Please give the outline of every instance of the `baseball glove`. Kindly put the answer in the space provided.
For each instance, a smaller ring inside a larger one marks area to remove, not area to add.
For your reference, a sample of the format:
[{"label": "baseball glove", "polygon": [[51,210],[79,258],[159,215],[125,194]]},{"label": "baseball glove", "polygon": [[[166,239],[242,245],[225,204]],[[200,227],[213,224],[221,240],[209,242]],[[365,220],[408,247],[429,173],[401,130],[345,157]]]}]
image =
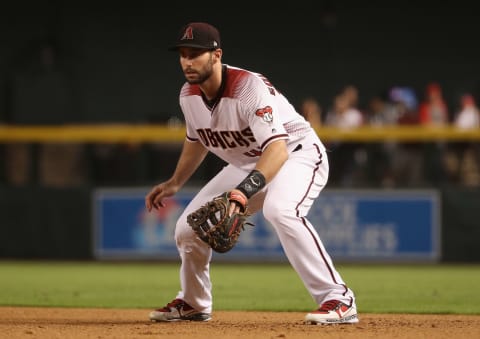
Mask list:
[{"label": "baseball glove", "polygon": [[[208,244],[214,251],[221,253],[227,252],[235,246],[242,231],[243,231],[246,224],[253,226],[254,225],[245,221],[249,215],[246,198],[238,199],[239,195],[230,192],[226,192],[218,196],[187,216],[187,222],[201,240]],[[234,212],[229,217],[229,213],[232,204],[236,204],[240,206],[240,212]]]}]

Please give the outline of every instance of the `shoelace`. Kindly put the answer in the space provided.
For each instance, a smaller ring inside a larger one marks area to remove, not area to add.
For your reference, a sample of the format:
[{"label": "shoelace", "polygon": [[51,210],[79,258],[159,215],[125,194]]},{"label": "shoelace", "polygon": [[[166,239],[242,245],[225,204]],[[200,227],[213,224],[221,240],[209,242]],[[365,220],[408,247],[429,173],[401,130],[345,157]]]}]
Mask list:
[{"label": "shoelace", "polygon": [[161,310],[166,311],[170,311],[171,308],[175,308],[182,307],[184,303],[181,299],[176,299],[174,300],[166,305],[166,306],[161,309]]},{"label": "shoelace", "polygon": [[181,299],[176,299],[169,303],[168,303],[164,309],[169,312],[171,308],[175,308],[178,310],[182,309],[185,311],[193,310],[193,308],[191,306]]},{"label": "shoelace", "polygon": [[171,307],[175,307],[180,304],[183,304],[183,301],[179,299],[176,299],[171,302],[172,303],[166,304]]},{"label": "shoelace", "polygon": [[332,311],[338,308],[340,304],[340,302],[336,300],[329,300],[331,301],[324,302],[321,306],[319,310],[320,311]]}]

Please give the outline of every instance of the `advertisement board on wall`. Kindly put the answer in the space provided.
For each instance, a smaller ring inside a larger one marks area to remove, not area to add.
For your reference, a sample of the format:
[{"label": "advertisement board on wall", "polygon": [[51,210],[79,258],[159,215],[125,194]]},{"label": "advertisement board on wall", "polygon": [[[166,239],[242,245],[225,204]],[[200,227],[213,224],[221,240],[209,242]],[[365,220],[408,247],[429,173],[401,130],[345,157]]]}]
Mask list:
[{"label": "advertisement board on wall", "polygon": [[[309,213],[308,217],[317,230],[326,248],[335,260],[350,261],[437,261],[440,257],[440,200],[437,192],[433,190],[325,190],[316,201]],[[196,192],[195,187],[183,190],[173,197],[166,200],[166,207],[157,211],[147,212],[143,201],[148,189],[136,188],[112,188],[110,189],[98,189],[94,192],[93,213],[94,254],[97,259],[152,259],[165,260],[178,258],[174,237],[175,224],[183,209]],[[214,260],[271,261],[287,261],[278,238],[270,224],[264,219],[261,213],[257,213],[249,220],[256,226],[248,227],[241,235],[239,243],[230,252],[222,254],[214,253]]]}]

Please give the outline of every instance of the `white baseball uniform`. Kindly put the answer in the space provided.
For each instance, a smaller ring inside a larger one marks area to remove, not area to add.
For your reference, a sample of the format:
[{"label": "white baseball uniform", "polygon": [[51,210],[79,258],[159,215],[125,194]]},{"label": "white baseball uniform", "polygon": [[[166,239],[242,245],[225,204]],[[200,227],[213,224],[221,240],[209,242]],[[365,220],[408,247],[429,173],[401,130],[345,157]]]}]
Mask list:
[{"label": "white baseball uniform", "polygon": [[209,266],[212,254],[211,248],[198,238],[187,223],[187,215],[214,197],[237,186],[254,167],[263,150],[273,141],[282,139],[286,141],[290,156],[273,180],[249,200],[249,206],[253,212],[263,209],[263,215],[274,228],[289,261],[318,305],[327,300],[336,299],[355,307],[354,294],[346,285],[336,270],[315,229],[306,217],[315,199],[327,183],[329,168],[324,146],[310,125],[294,108],[280,92],[262,75],[224,64],[222,85],[217,98],[212,102],[208,102],[197,85],[183,84],[179,99],[185,118],[188,141],[201,143],[210,151],[228,163],[223,169],[200,190],[183,212],[176,225],[175,239],[182,261],[180,270],[181,290],[177,296],[199,311],[209,313],[213,310]]}]

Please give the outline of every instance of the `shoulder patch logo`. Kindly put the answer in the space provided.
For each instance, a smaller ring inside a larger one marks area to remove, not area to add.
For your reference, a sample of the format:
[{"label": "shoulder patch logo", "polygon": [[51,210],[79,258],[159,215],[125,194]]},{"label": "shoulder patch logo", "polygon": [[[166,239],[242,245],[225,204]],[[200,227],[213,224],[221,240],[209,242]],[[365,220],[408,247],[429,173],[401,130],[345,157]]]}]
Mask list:
[{"label": "shoulder patch logo", "polygon": [[266,122],[272,122],[273,120],[273,110],[271,106],[266,106],[266,107],[258,109],[255,113],[256,115],[260,117]]}]

